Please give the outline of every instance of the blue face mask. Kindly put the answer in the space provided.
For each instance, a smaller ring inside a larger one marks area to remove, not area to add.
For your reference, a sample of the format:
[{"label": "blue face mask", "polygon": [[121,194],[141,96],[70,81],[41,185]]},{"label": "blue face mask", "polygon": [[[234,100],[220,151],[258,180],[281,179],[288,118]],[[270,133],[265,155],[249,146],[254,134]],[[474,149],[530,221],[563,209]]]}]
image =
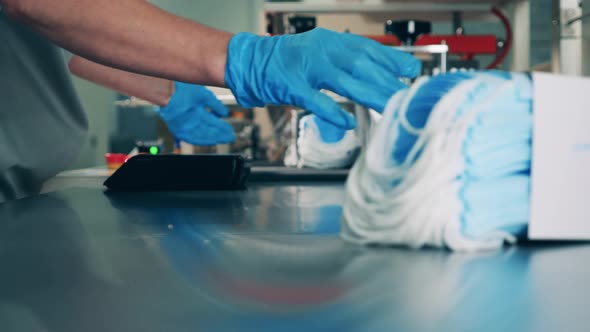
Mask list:
[{"label": "blue face mask", "polygon": [[[390,104],[380,125],[376,128],[368,148],[356,165],[349,179],[345,213],[344,237],[358,243],[404,244],[415,248],[427,245],[462,250],[493,249],[525,233],[528,219],[532,133],[532,82],[526,75],[497,72],[477,72],[452,74],[420,79],[399,102]],[[384,154],[392,156],[389,160],[380,156]]]},{"label": "blue face mask", "polygon": [[[464,141],[463,152],[465,164],[461,191],[459,197],[465,206],[461,221],[461,229],[464,235],[473,238],[478,238],[497,231],[507,232],[517,237],[525,235],[528,222],[530,193],[530,178],[533,124],[532,111],[532,82],[524,75],[504,75],[501,81],[496,81],[497,77],[484,77],[492,87],[505,86],[491,93],[488,104],[471,124]],[[464,105],[465,109],[475,109],[478,101],[474,100]]]},{"label": "blue face mask", "polygon": [[453,75],[440,76],[436,76],[425,81],[417,88],[412,91],[420,98],[411,98],[408,103],[407,107],[407,111],[402,114],[395,112],[394,117],[397,121],[402,120],[398,124],[399,136],[395,142],[395,146],[393,150],[392,149],[394,162],[400,163],[404,162],[408,154],[418,139],[419,131],[423,129],[428,119],[433,108],[445,95],[449,91],[460,83],[474,76],[468,73],[458,73]]}]

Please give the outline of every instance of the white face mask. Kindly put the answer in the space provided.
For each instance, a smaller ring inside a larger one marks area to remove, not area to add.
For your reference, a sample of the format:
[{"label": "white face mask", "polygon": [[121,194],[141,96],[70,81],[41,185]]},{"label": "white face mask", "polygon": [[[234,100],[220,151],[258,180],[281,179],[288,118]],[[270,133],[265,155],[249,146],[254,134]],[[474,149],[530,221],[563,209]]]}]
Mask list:
[{"label": "white face mask", "polygon": [[428,246],[443,247],[459,250],[475,250],[498,248],[505,241],[513,242],[526,226],[528,211],[528,173],[530,169],[531,117],[531,82],[525,75],[479,74],[455,74],[419,79],[409,91],[395,95],[384,113],[382,121],[374,131],[368,149],[360,157],[349,178],[344,214],[343,238],[359,243],[402,244],[414,247]]},{"label": "white face mask", "polygon": [[309,115],[302,118],[299,125],[299,136],[297,143],[299,158],[298,167],[308,167],[320,169],[333,169],[351,166],[359,155],[361,144],[354,130],[344,131],[326,122],[320,122],[322,129],[318,124],[319,119],[314,115]]}]

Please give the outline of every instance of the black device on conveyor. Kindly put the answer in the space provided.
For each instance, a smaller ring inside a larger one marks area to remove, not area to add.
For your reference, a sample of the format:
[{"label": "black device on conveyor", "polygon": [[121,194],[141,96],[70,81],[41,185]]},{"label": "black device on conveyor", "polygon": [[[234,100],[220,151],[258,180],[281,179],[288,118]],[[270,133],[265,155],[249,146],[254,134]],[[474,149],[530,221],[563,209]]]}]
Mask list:
[{"label": "black device on conveyor", "polygon": [[131,158],[125,163],[110,177],[103,183],[109,190],[122,191],[158,191],[165,190],[169,191],[186,190],[228,190],[244,188],[247,179],[250,173],[250,169],[242,155],[216,155],[208,154],[186,155],[155,155],[141,154]]}]

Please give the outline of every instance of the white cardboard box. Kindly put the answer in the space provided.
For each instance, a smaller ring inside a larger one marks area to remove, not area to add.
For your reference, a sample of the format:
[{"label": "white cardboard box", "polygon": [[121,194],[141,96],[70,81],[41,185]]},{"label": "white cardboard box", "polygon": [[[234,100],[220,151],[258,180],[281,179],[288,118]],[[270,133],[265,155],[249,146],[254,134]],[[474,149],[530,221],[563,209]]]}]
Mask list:
[{"label": "white cardboard box", "polygon": [[531,197],[531,214],[529,226],[529,238],[540,240],[590,240],[590,79],[535,73],[533,77],[534,87],[534,120]]}]

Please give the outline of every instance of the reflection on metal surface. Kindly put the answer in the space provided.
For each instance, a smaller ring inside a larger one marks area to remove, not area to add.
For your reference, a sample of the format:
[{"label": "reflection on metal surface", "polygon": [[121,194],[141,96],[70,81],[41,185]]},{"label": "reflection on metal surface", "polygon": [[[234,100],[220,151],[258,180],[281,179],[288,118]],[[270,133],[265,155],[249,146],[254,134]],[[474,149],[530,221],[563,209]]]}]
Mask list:
[{"label": "reflection on metal surface", "polygon": [[439,65],[440,73],[447,73],[448,61],[447,61],[449,50],[449,46],[444,44],[439,45],[435,45],[415,46],[401,46],[393,47],[401,51],[413,53],[440,54],[440,59]]},{"label": "reflection on metal surface", "polygon": [[581,305],[590,299],[590,291],[587,285],[590,278],[590,270],[586,267],[582,268],[580,264],[587,266],[586,262],[590,262],[590,251],[579,245],[570,245],[546,250],[541,254],[533,256],[530,261],[529,283],[533,291],[535,312],[548,312],[552,314],[547,317],[535,321],[536,325],[534,328],[539,331],[543,330],[580,331],[588,328],[588,305]]},{"label": "reflection on metal surface", "polygon": [[398,50],[402,51],[414,53],[414,52],[419,53],[442,54],[450,52],[449,51],[449,46],[447,45],[428,45],[424,46],[401,46],[393,47]]},{"label": "reflection on metal surface", "polygon": [[325,229],[318,227],[302,230],[300,224],[338,223],[338,213],[322,213],[320,208],[338,205],[340,185],[308,186],[260,185],[243,192],[143,193],[105,196],[100,190],[78,189],[0,205],[0,331],[42,330],[47,331],[333,331],[521,331],[580,330],[590,323],[586,310],[590,302],[587,261],[590,256],[590,245],[537,245],[489,254],[453,254],[445,251],[355,247],[338,240],[336,228]]},{"label": "reflection on metal surface", "polygon": [[258,186],[242,191],[187,193],[106,193],[111,205],[132,222],[146,224],[159,224],[163,222],[174,225],[186,224],[192,227],[223,229],[227,230],[257,232],[311,234],[335,234],[339,233],[344,195],[342,184],[328,185]]}]

